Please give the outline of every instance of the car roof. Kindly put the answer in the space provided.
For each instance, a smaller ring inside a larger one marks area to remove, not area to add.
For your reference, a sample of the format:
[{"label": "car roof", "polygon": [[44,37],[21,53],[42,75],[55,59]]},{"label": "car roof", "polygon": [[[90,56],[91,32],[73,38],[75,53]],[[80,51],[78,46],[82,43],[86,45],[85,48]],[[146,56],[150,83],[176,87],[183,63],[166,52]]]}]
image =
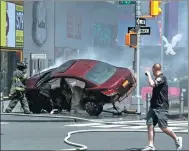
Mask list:
[{"label": "car roof", "polygon": [[[106,63],[101,61],[89,59],[73,59],[68,61],[72,61],[74,62],[75,60],[75,63],[64,72],[56,72],[56,71],[55,69],[56,74],[63,75],[61,76],[65,76],[68,75],[66,76],[80,77],[84,77],[85,74],[91,70],[91,68],[92,68],[98,63]],[[63,66],[66,62],[63,64],[62,64]],[[61,67],[60,65],[59,68]]]}]

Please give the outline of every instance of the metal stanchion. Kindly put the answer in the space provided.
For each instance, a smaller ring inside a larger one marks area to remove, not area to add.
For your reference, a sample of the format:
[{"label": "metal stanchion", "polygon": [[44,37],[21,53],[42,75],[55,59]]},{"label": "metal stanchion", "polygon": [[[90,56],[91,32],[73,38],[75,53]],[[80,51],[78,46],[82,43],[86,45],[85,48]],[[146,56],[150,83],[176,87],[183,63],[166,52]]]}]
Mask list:
[{"label": "metal stanchion", "polygon": [[146,93],[146,115],[147,115],[150,105],[150,100],[151,96],[150,93]]},{"label": "metal stanchion", "polygon": [[1,113],[5,112],[4,111],[4,105],[3,96],[3,92],[0,93],[1,106]]},{"label": "metal stanchion", "polygon": [[181,89],[180,100],[180,106],[179,110],[180,114],[180,117],[182,117],[184,112],[184,93],[186,90],[185,89]]}]

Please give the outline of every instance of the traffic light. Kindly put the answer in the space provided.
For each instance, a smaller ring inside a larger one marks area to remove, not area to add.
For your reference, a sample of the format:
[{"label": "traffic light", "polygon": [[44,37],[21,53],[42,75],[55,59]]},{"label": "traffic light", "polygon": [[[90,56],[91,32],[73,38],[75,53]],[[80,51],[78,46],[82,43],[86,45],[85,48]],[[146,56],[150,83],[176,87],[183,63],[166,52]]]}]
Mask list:
[{"label": "traffic light", "polygon": [[160,9],[161,1],[154,0],[150,0],[150,15],[154,17],[160,15],[162,11],[161,7]]},{"label": "traffic light", "polygon": [[132,31],[131,31],[125,35],[125,45],[126,45],[133,48],[137,48],[137,39],[138,41],[137,37],[137,33]]}]

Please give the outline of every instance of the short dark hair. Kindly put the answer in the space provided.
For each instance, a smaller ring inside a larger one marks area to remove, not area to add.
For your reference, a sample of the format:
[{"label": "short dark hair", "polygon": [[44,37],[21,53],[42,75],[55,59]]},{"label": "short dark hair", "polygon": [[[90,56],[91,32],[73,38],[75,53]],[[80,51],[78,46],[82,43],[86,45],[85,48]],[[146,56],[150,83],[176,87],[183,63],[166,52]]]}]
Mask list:
[{"label": "short dark hair", "polygon": [[157,70],[161,71],[161,64],[157,63],[156,62],[153,66],[154,69]]}]

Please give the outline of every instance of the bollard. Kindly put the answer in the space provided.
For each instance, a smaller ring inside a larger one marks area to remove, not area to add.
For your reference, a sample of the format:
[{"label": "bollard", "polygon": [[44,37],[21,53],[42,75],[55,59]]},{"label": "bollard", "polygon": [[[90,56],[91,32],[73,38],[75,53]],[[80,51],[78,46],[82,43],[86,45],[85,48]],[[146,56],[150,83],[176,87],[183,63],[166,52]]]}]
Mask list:
[{"label": "bollard", "polygon": [[0,95],[1,107],[1,113],[5,112],[4,111],[4,105],[3,96],[3,92],[1,92]]},{"label": "bollard", "polygon": [[150,96],[151,98],[150,93],[146,93],[146,113],[147,115],[150,105]]},{"label": "bollard", "polygon": [[181,89],[180,100],[180,106],[179,110],[180,114],[180,118],[183,114],[184,112],[184,93],[186,90],[185,89]]}]

